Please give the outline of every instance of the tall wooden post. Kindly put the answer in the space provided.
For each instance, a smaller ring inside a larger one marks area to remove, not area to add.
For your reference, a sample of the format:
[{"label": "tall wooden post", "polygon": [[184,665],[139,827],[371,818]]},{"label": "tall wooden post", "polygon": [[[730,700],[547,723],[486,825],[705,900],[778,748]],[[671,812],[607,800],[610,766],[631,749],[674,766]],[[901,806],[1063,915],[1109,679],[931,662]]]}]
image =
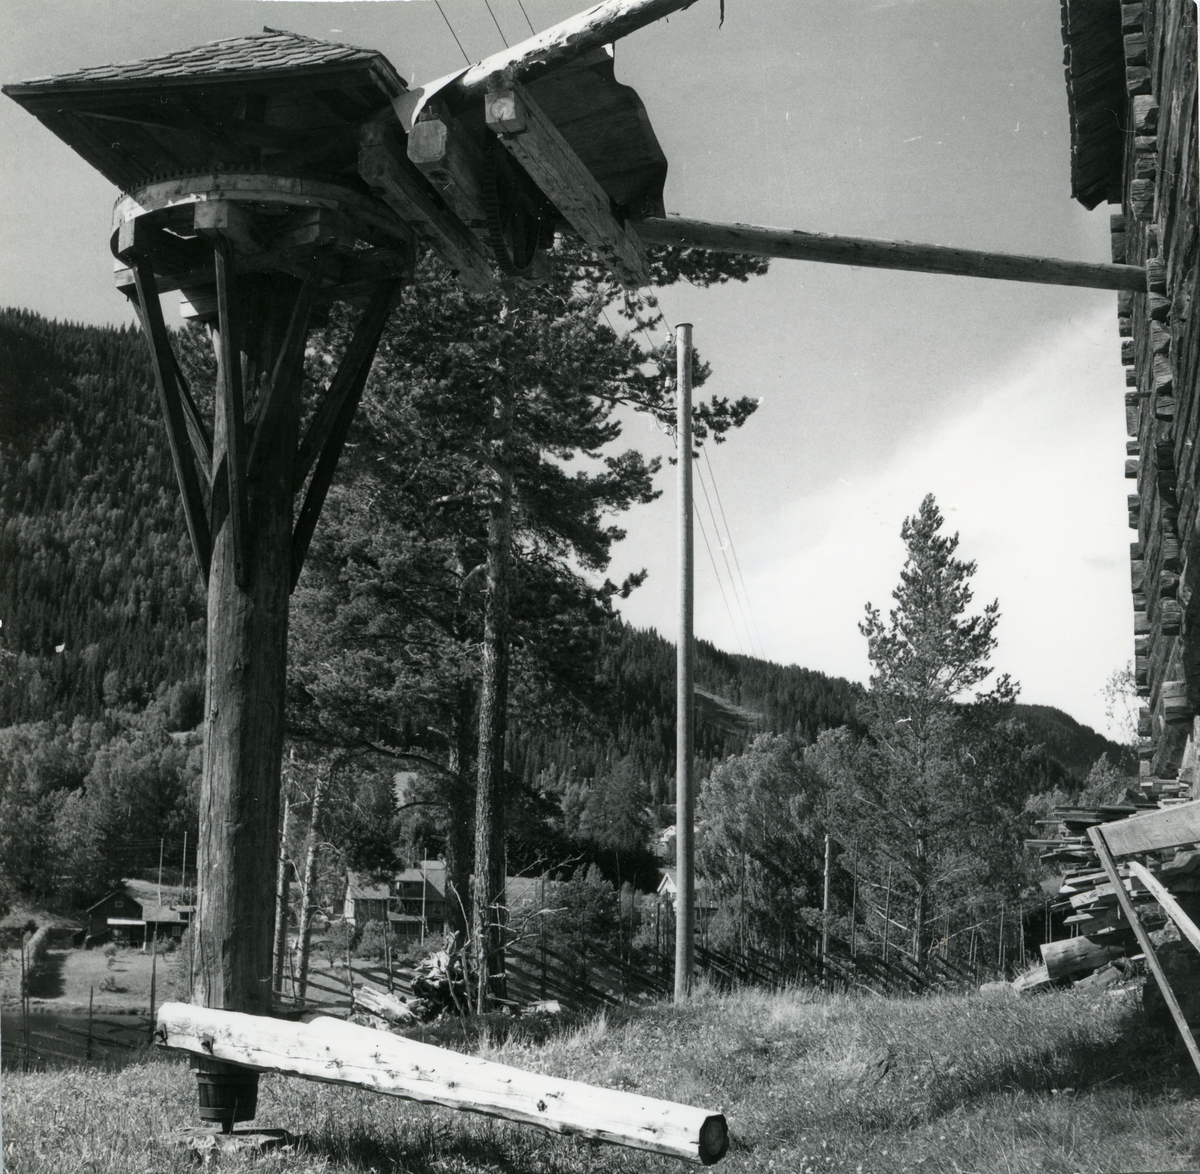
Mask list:
[{"label": "tall wooden post", "polygon": [[832,837],[827,833],[825,837],[823,892],[823,910],[821,944],[821,968],[823,981],[827,980],[829,928],[829,921],[831,901]]},{"label": "tall wooden post", "polygon": [[693,552],[692,483],[692,324],[683,322],[676,327],[677,371],[677,411],[680,569],[677,668],[676,808],[677,892],[674,1000],[684,1001],[690,993],[693,968],[695,899],[694,884],[694,805],[693,780],[694,729]]}]

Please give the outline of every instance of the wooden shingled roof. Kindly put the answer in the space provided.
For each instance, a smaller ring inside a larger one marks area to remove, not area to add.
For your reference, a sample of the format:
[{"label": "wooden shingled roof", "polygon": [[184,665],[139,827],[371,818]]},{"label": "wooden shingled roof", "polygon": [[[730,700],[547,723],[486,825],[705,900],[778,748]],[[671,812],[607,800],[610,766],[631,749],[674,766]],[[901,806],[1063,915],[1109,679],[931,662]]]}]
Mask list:
[{"label": "wooden shingled roof", "polygon": [[1090,210],[1106,199],[1120,202],[1124,133],[1127,103],[1121,5],[1119,0],[1061,0],[1062,35],[1064,44],[1064,61],[1070,122],[1072,196]]},{"label": "wooden shingled roof", "polygon": [[381,53],[267,28],[260,34],[224,39],[146,60],[97,66],[5,86],[2,91],[23,106],[115,184],[126,191],[156,178],[215,168],[302,172],[331,179],[344,177],[357,186],[357,134],[347,134],[405,90],[407,85]]}]

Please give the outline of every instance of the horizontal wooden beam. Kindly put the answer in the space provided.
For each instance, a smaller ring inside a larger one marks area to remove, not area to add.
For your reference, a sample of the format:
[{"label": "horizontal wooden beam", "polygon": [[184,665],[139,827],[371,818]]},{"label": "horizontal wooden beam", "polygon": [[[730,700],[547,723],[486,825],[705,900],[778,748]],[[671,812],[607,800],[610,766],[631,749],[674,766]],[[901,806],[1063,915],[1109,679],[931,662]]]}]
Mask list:
[{"label": "horizontal wooden beam", "polygon": [[717,223],[678,217],[637,219],[628,222],[643,242],[665,245],[691,247],[776,258],[855,266],[1113,290],[1147,291],[1146,270],[1136,266],[1080,262],[922,244],[840,236],[742,224]]},{"label": "horizontal wooden beam", "polygon": [[485,98],[486,125],[521,165],[544,194],[624,286],[635,290],[649,284],[651,279],[641,242],[613,216],[611,199],[559,131],[522,86],[501,74]]},{"label": "horizontal wooden beam", "polygon": [[355,1085],[379,1093],[520,1122],[561,1134],[575,1134],[711,1166],[728,1150],[725,1117],[705,1110],[624,1091],[612,1090],[531,1072],[324,1016],[305,1024],[168,1002],[159,1009],[154,1037],[159,1044],[216,1060],[323,1082]]},{"label": "horizontal wooden beam", "polygon": [[482,95],[487,87],[487,79],[495,72],[506,71],[517,80],[540,76],[569,62],[589,51],[615,42],[662,18],[690,7],[696,0],[604,0],[585,11],[575,15],[501,52],[484,59],[442,85],[435,83],[426,89],[436,89],[450,100]]},{"label": "horizontal wooden beam", "polygon": [[1106,843],[1113,854],[1119,856],[1155,851],[1200,842],[1200,801],[1165,808],[1102,825]]}]

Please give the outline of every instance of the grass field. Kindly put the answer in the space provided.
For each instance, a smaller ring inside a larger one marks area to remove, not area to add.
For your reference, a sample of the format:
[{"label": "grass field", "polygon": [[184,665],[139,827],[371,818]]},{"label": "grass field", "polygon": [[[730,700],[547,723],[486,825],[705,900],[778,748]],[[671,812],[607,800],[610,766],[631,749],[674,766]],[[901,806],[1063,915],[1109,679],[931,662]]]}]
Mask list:
[{"label": "grass field", "polygon": [[[1060,992],[1024,1000],[968,995],[896,1000],[818,995],[803,990],[784,994],[704,992],[682,1009],[667,1004],[575,1021],[506,1021],[426,1030],[425,1040],[472,1050],[517,1066],[722,1110],[729,1120],[733,1143],[722,1167],[731,1171],[964,1172],[1162,1171],[1200,1168],[1200,1086],[1169,1045],[1148,1029],[1135,996]],[[219,1158],[221,1169],[255,1164],[283,1172],[506,1172],[557,1174],[680,1169],[678,1162],[353,1090],[264,1075],[256,1124],[304,1135],[300,1148],[265,1159]],[[195,1123],[194,1077],[184,1064],[157,1059],[112,1075],[80,1071],[3,1075],[5,1170],[11,1174],[172,1174],[197,1169],[196,1157],[172,1145],[171,1132]]]}]

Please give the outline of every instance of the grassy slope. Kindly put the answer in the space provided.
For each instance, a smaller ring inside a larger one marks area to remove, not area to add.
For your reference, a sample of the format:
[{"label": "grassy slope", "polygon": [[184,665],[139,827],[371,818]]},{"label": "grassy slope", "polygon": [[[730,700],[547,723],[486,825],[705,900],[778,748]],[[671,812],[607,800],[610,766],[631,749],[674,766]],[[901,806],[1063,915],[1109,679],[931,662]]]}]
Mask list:
[{"label": "grassy slope", "polygon": [[[963,996],[898,1001],[812,996],[803,991],[777,996],[750,991],[726,997],[704,992],[686,1009],[666,1005],[574,1025],[520,1023],[469,1042],[484,1054],[518,1066],[724,1110],[735,1141],[722,1169],[854,1172],[1172,1170],[1200,1166],[1200,1106],[1195,1079],[1147,1029],[1135,998],[1061,992],[1023,1001]],[[452,1172],[507,1170],[561,1174],[682,1169],[676,1162],[351,1090],[263,1076],[258,1124],[305,1133],[308,1146],[270,1161],[273,1171],[377,1171]],[[156,1061],[118,1073],[3,1074],[5,1167],[9,1174],[140,1174],[194,1171],[195,1158],[171,1147],[170,1131],[194,1123],[194,1078],[183,1064]],[[456,1024],[441,1042],[461,1047],[469,1041]]]}]

